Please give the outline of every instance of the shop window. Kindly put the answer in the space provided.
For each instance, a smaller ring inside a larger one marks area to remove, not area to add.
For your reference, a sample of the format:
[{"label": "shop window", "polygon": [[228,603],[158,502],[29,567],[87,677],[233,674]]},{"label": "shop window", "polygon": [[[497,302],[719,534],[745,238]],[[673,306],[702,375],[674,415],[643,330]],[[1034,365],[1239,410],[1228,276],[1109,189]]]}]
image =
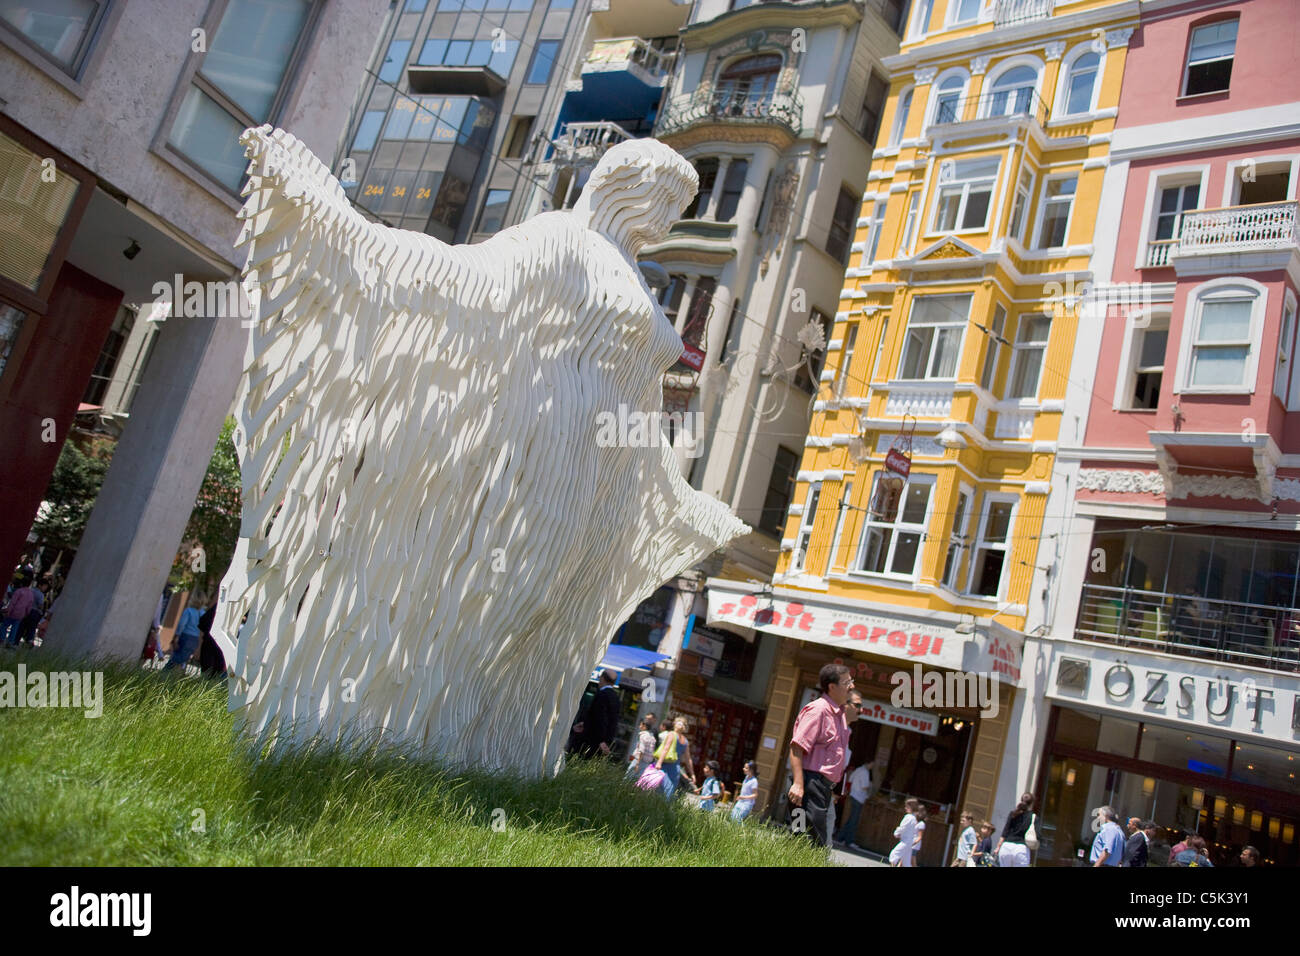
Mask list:
[{"label": "shop window", "polygon": [[981,230],[987,227],[989,210],[1000,161],[998,157],[983,158],[945,162],[941,169],[939,190],[931,232],[947,232]]},{"label": "shop window", "polygon": [[972,299],[970,295],[950,296],[922,296],[914,299],[905,339],[903,359],[899,374],[900,380],[955,379],[965,329]]},{"label": "shop window", "polygon": [[1183,94],[1188,96],[1228,90],[1232,72],[1238,24],[1238,19],[1234,18],[1194,27],[1191,31],[1184,80]]},{"label": "shop window", "polygon": [[1073,175],[1049,178],[1045,184],[1042,200],[1041,223],[1036,247],[1040,249],[1057,248],[1065,245],[1068,234],[1068,228],[1078,177]]},{"label": "shop window", "polygon": [[782,535],[789,504],[793,494],[799,462],[799,458],[796,453],[780,445],[776,450],[775,459],[758,525],[758,529],[778,538]]},{"label": "shop window", "polygon": [[984,513],[981,521],[979,537],[975,548],[969,593],[987,597],[996,598],[1000,595],[1004,568],[1008,556],[1009,535],[1015,508],[1015,498],[1007,496],[986,495]]},{"label": "shop window", "polygon": [[883,471],[877,471],[873,478],[871,508],[866,517],[853,570],[911,579],[915,578],[922,542],[924,538],[934,485],[934,476],[913,475],[905,482],[893,479]]},{"label": "shop window", "polygon": [[1049,315],[1035,314],[1021,316],[1014,351],[1012,372],[1008,398],[1033,398],[1037,397],[1044,359],[1049,337],[1051,320]]}]

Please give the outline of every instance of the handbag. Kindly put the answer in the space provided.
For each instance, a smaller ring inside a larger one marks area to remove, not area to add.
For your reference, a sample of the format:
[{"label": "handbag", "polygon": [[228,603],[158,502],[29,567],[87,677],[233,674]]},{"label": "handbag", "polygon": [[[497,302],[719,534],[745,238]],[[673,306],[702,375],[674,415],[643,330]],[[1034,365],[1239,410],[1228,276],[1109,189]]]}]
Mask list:
[{"label": "handbag", "polygon": [[1036,815],[1031,814],[1031,822],[1024,838],[1024,845],[1031,851],[1036,851],[1039,847],[1039,839],[1036,832]]},{"label": "handbag", "polygon": [[644,770],[636,782],[636,786],[641,789],[653,791],[661,788],[665,775],[661,769],[654,764],[649,764]]}]

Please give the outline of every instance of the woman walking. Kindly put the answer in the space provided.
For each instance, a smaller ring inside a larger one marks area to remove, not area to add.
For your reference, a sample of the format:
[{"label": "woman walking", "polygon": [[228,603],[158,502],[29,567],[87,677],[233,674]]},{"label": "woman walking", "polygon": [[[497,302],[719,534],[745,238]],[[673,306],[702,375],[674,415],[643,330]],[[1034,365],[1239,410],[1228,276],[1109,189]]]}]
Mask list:
[{"label": "woman walking", "polygon": [[673,722],[673,729],[662,734],[659,745],[654,755],[665,775],[663,786],[665,798],[670,802],[679,784],[682,764],[686,769],[686,777],[691,786],[695,785],[693,764],[691,759],[689,743],[685,735],[688,727],[686,719],[682,717],[676,717]]},{"label": "woman walking", "polygon": [[1030,863],[1030,842],[1036,843],[1036,837],[1031,841],[1027,835],[1034,827],[1037,818],[1033,812],[1034,800],[1033,794],[1027,792],[1022,795],[1015,809],[1009,814],[996,850],[999,867],[1028,867]]}]

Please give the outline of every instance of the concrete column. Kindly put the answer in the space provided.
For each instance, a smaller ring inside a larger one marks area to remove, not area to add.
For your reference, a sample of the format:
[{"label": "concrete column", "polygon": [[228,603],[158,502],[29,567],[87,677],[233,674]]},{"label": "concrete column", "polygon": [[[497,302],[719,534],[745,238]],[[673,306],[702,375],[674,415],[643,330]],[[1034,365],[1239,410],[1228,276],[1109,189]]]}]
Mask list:
[{"label": "concrete column", "polygon": [[716,215],[726,178],[732,158],[727,156],[720,157],[718,172],[711,191],[706,209],[700,218],[708,220],[716,220]]},{"label": "concrete column", "polygon": [[248,332],[237,318],[170,318],[164,323],[132,411],[97,500],[48,636],[50,647],[83,657],[104,657],[134,662],[139,656],[226,415],[230,409],[242,367]]},{"label": "concrete column", "polygon": [[678,311],[675,321],[675,327],[679,334],[684,330],[684,325],[690,309],[690,305],[694,295],[699,278],[699,274],[687,274],[686,279],[686,284],[679,304]]}]

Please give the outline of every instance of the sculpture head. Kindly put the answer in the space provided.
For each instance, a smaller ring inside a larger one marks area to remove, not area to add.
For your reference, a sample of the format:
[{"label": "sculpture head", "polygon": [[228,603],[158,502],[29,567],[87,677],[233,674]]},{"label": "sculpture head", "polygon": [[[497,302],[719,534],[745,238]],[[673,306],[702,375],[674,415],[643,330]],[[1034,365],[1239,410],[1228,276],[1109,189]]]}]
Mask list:
[{"label": "sculpture head", "polygon": [[605,235],[633,254],[646,244],[662,240],[698,190],[698,177],[692,166],[673,149],[653,139],[635,139],[618,144],[607,151],[591,173],[573,214],[587,219],[589,227]]}]

